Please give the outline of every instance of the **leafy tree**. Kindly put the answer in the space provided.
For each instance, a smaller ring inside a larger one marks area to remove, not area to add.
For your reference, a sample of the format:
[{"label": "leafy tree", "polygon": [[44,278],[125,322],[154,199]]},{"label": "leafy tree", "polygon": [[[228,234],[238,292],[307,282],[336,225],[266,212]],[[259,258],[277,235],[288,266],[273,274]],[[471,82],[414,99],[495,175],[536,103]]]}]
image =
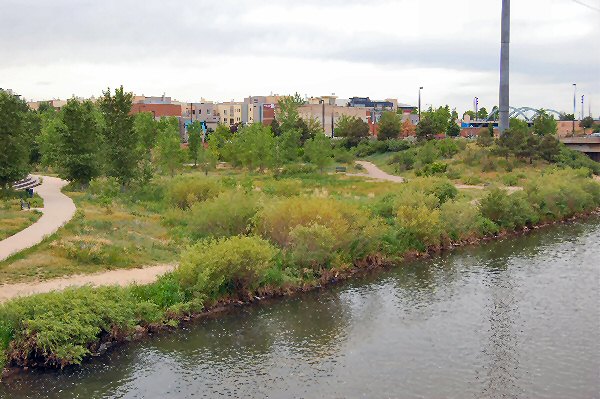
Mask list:
[{"label": "leafy tree", "polygon": [[458,118],[458,114],[455,107],[454,109],[453,107],[451,114],[451,119],[452,121],[456,121]]},{"label": "leafy tree", "polygon": [[343,114],[338,120],[336,124],[335,131],[336,136],[346,138],[347,146],[352,147],[357,146],[360,142],[369,137],[369,125],[361,119],[356,117],[349,117]]},{"label": "leafy tree", "polygon": [[555,162],[560,154],[560,143],[558,139],[551,135],[543,136],[539,144],[538,151],[541,158],[549,162]]},{"label": "leafy tree", "polygon": [[38,112],[40,113],[44,113],[50,111],[55,111],[55,110],[50,101],[43,101],[39,103],[38,108]]},{"label": "leafy tree", "polygon": [[435,134],[437,134],[437,130],[436,123],[430,115],[425,115],[418,124],[416,128],[416,135],[419,140],[430,140],[434,138]]},{"label": "leafy tree", "polygon": [[252,170],[258,167],[261,171],[265,168],[271,166],[274,160],[275,146],[275,138],[270,128],[259,123],[255,123],[250,125],[245,126],[237,132],[230,144],[231,150],[231,156],[233,161],[238,164]]},{"label": "leafy tree", "polygon": [[560,121],[571,121],[575,120],[575,118],[574,114],[570,113],[560,113],[559,118]]},{"label": "leafy tree", "polygon": [[450,122],[451,117],[451,113],[450,109],[448,105],[444,106],[441,106],[434,110],[431,106],[427,109],[429,110],[423,112],[421,116],[421,120],[427,117],[431,121],[434,134],[438,134],[445,133]]},{"label": "leafy tree", "polygon": [[116,90],[113,96],[109,88],[104,92],[98,103],[104,118],[104,123],[103,134],[105,143],[106,167],[106,172],[108,176],[117,178],[120,183],[125,186],[132,180],[137,173],[137,167],[142,155],[138,149],[138,138],[134,126],[134,118],[130,113],[132,105],[133,94],[125,92],[122,86]]},{"label": "leafy tree", "polygon": [[41,133],[39,139],[39,143],[41,154],[41,164],[47,166],[54,166],[58,165],[59,159],[59,129],[66,129],[62,121],[57,112],[46,112],[41,115],[42,123]]},{"label": "leafy tree", "polygon": [[463,115],[464,117],[464,115],[468,115],[469,116],[471,120],[475,120],[476,119],[475,116],[475,112],[471,110],[467,110],[469,111],[465,111]]},{"label": "leafy tree", "polygon": [[92,179],[100,175],[101,167],[98,149],[101,145],[101,134],[95,107],[91,101],[81,102],[74,98],[69,100],[59,113],[61,124],[56,125],[57,153],[56,164],[60,177],[86,186]]},{"label": "leafy tree", "polygon": [[488,115],[488,112],[486,108],[485,107],[481,107],[478,111],[477,114],[478,118],[482,120],[483,120],[487,119]]},{"label": "leafy tree", "polygon": [[200,122],[196,120],[188,126],[188,146],[190,158],[194,161],[194,166],[196,166],[198,162],[199,153],[202,147],[203,149],[202,136],[202,127]]},{"label": "leafy tree", "polygon": [[541,109],[538,113],[533,120],[533,132],[539,136],[550,135],[556,134],[557,130],[557,123],[553,116],[549,115],[545,110]]},{"label": "leafy tree", "polygon": [[285,96],[279,99],[278,104],[278,108],[276,117],[281,127],[282,131],[290,130],[297,127],[297,123],[300,118],[299,116],[298,109],[300,106],[305,104],[305,102],[297,92],[292,96]]},{"label": "leafy tree", "polygon": [[298,151],[300,147],[301,135],[300,130],[295,129],[284,132],[280,137],[276,137],[276,156],[277,164],[281,165],[282,164],[295,161],[298,157]]},{"label": "leafy tree", "polygon": [[461,127],[453,120],[448,125],[446,132],[447,136],[452,137],[457,137],[459,136],[461,131]]},{"label": "leafy tree", "polygon": [[229,127],[223,124],[218,124],[216,129],[214,133],[210,134],[208,140],[208,146],[211,151],[215,154],[217,158],[225,161],[229,161],[229,155],[227,152],[227,143],[231,141],[232,137],[231,131]]},{"label": "leafy tree", "polygon": [[410,118],[408,118],[402,123],[401,132],[402,137],[405,137],[414,136],[416,131],[416,126],[411,122]]},{"label": "leafy tree", "polygon": [[139,141],[139,149],[145,158],[150,159],[152,150],[156,145],[158,130],[157,123],[153,115],[148,112],[143,112],[135,115],[134,120],[134,129]]},{"label": "leafy tree", "polygon": [[[160,131],[158,136],[157,153],[158,162],[165,173],[167,170],[171,176],[174,176],[175,170],[183,164],[184,154],[181,148],[181,144],[178,126],[169,118],[163,118],[159,121]],[[174,118],[176,123],[178,121]]]},{"label": "leafy tree", "polygon": [[488,129],[481,129],[479,132],[476,142],[477,145],[483,147],[488,147],[492,145],[494,141],[493,137],[490,133]]},{"label": "leafy tree", "polygon": [[488,129],[488,131],[491,137],[494,137],[494,127],[492,123],[489,123],[487,127]]},{"label": "leafy tree", "polygon": [[393,112],[387,111],[382,114],[379,123],[379,128],[377,137],[379,141],[380,140],[394,139],[398,137],[400,133],[402,125],[402,121],[400,116]]},{"label": "leafy tree", "polygon": [[579,126],[583,128],[584,130],[584,135],[585,133],[585,129],[590,128],[592,128],[594,124],[594,121],[592,117],[591,116],[587,116],[580,121]]},{"label": "leafy tree", "polygon": [[13,182],[26,177],[30,170],[29,157],[30,159],[30,134],[27,130],[27,114],[29,110],[25,101],[0,89],[0,188],[5,189]]},{"label": "leafy tree", "polygon": [[277,119],[273,119],[273,120],[270,126],[273,133],[276,137],[280,136],[282,132],[281,129],[279,122],[278,123]]},{"label": "leafy tree", "polygon": [[322,134],[318,134],[312,139],[306,142],[304,147],[305,149],[305,154],[312,163],[319,168],[322,173],[325,167],[332,163],[333,161],[332,157],[333,153],[331,144],[331,140],[326,136]]},{"label": "leafy tree", "polygon": [[217,159],[214,153],[200,144],[199,149],[197,156],[197,162],[200,167],[205,173],[205,175],[208,175],[208,172],[215,169],[217,161]]}]

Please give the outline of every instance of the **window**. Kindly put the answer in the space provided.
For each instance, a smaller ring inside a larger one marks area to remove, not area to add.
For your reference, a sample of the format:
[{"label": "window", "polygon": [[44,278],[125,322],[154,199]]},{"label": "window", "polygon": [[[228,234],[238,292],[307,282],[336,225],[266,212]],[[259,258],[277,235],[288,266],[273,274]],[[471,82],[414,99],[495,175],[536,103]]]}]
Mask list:
[{"label": "window", "polygon": [[224,110],[224,115],[227,115],[227,110]]}]

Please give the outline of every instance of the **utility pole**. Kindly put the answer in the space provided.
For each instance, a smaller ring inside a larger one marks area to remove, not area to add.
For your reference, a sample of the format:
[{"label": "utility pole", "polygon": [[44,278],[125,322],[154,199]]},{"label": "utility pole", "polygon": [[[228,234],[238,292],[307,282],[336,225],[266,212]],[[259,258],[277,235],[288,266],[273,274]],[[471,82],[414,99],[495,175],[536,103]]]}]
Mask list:
[{"label": "utility pole", "polygon": [[576,83],[573,83],[574,90],[573,99],[573,111],[572,130],[572,136],[574,136],[575,130],[575,123],[576,105]]},{"label": "utility pole", "polygon": [[583,120],[584,116],[585,118],[584,111],[584,95],[582,95],[581,98],[581,119],[579,120]]},{"label": "utility pole", "polygon": [[509,57],[510,35],[510,0],[502,0],[501,33],[500,75],[499,102],[499,130],[501,136],[508,127],[509,129]]},{"label": "utility pole", "polygon": [[421,118],[421,90],[424,88],[421,86],[419,87],[418,104],[418,121],[420,124]]}]

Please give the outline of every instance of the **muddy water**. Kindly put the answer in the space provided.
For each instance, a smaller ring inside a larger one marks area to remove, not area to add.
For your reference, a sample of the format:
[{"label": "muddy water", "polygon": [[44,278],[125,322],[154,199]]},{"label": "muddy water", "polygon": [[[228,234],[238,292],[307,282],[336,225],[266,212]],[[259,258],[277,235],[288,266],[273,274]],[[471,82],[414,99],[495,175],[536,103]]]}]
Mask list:
[{"label": "muddy water", "polygon": [[447,255],[359,278],[326,290],[234,310],[214,318],[196,322],[179,331],[125,346],[82,367],[58,372],[29,372],[0,384],[0,398],[188,398],[192,397],[351,398],[470,398],[587,398],[600,397],[600,219],[564,225],[476,248],[463,249]]}]

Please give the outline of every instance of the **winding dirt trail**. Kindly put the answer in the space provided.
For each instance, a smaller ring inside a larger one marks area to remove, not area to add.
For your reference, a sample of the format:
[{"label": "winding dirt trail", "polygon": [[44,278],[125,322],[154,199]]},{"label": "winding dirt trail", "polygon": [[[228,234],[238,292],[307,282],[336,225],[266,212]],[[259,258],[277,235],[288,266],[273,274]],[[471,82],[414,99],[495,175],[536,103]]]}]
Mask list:
[{"label": "winding dirt trail", "polygon": [[10,256],[16,253],[40,243],[45,237],[55,232],[72,218],[75,213],[76,209],[72,199],[62,193],[61,190],[68,182],[59,178],[47,176],[34,176],[34,177],[43,179],[42,184],[35,189],[38,194],[44,199],[44,207],[37,209],[43,213],[39,220],[30,226],[12,236],[0,241],[0,261],[4,260]]},{"label": "winding dirt trail", "polygon": [[[384,180],[394,182],[401,183],[405,181],[404,177],[399,176],[391,175],[382,170],[372,163],[367,161],[356,161],[356,163],[361,164],[366,171],[366,173],[349,173],[346,175],[352,176],[367,177],[380,180]],[[475,189],[482,190],[486,188],[486,186],[480,185],[475,185],[455,184],[456,189]],[[512,187],[508,186],[502,188],[511,193],[518,191],[523,190],[523,188],[518,186]]]},{"label": "winding dirt trail", "polygon": [[136,283],[139,284],[148,284],[153,282],[160,276],[173,270],[176,266],[172,264],[165,264],[136,269],[122,269],[86,275],[77,275],[39,282],[8,284],[0,285],[0,303],[14,298],[36,294],[62,290],[68,287],[74,287],[87,285],[96,286],[103,286],[112,285],[125,286]]}]

